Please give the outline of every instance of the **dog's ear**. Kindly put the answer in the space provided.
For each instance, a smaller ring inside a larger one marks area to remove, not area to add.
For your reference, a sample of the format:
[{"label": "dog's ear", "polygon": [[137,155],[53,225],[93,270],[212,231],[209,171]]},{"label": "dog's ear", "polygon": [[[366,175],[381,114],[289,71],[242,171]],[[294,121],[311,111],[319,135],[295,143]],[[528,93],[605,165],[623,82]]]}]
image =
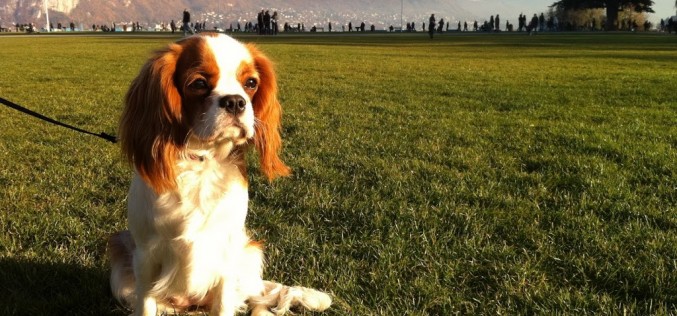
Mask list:
[{"label": "dog's ear", "polygon": [[277,86],[276,77],[272,63],[262,52],[252,45],[246,45],[253,57],[256,68],[259,74],[259,86],[257,91],[252,100],[253,104],[254,114],[256,119],[254,140],[256,148],[260,156],[259,158],[262,172],[270,180],[283,176],[289,175],[291,171],[289,167],[285,165],[279,157],[279,152],[282,146],[280,131],[281,127],[281,115],[282,109],[277,97]]},{"label": "dog's ear", "polygon": [[174,76],[177,60],[183,48],[177,44],[172,44],[166,49],[155,53],[143,67],[138,75],[133,81],[125,97],[125,106],[120,120],[119,131],[121,146],[123,154],[143,179],[157,194],[177,187],[173,167],[179,151],[184,144],[187,128],[182,128],[181,115],[181,97],[174,82]]}]

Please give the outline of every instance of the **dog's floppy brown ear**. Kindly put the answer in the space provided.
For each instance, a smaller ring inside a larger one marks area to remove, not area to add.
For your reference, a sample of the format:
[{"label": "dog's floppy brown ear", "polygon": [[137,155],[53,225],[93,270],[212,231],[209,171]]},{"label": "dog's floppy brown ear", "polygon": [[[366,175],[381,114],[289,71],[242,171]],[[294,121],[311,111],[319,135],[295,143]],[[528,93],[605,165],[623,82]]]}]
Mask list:
[{"label": "dog's floppy brown ear", "polygon": [[279,152],[282,146],[282,142],[280,133],[281,125],[281,115],[282,109],[277,97],[277,85],[276,78],[272,62],[259,50],[253,45],[247,46],[254,59],[255,66],[259,74],[260,81],[258,89],[253,98],[253,107],[256,120],[254,140],[256,149],[259,152],[261,169],[265,176],[270,180],[283,176],[289,175],[291,171],[289,167],[285,165],[279,157]]},{"label": "dog's floppy brown ear", "polygon": [[125,98],[125,105],[120,122],[119,131],[122,152],[146,183],[158,193],[175,188],[176,186],[173,168],[179,151],[185,141],[186,130],[181,130],[181,97],[174,83],[173,77],[176,70],[176,62],[183,48],[177,44],[172,44],[166,49],[155,53],[143,67],[137,77],[133,80]]}]

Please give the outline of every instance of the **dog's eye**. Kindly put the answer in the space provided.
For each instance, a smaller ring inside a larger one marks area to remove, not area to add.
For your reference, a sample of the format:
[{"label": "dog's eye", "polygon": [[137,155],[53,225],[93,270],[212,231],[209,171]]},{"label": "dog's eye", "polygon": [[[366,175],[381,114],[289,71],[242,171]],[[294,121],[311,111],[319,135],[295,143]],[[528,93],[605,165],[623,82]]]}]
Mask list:
[{"label": "dog's eye", "polygon": [[257,79],[253,78],[248,78],[250,79],[247,79],[244,85],[245,88],[252,90],[256,89],[258,85],[258,83]]},{"label": "dog's eye", "polygon": [[203,90],[208,88],[208,84],[207,84],[206,80],[202,79],[198,79],[194,81],[188,86],[190,87],[197,90]]}]

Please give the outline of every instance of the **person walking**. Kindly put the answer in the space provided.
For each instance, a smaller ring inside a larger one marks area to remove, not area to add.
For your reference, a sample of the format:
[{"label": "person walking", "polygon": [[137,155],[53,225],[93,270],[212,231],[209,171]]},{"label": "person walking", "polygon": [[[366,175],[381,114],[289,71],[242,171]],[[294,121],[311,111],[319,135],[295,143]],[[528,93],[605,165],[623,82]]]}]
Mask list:
[{"label": "person walking", "polygon": [[271,21],[272,33],[273,35],[277,35],[278,33],[278,15],[277,11],[274,11],[273,15],[271,17]]},{"label": "person walking", "polygon": [[186,33],[194,34],[194,32],[191,27],[190,24],[190,13],[186,10],[188,9],[184,9],[183,14],[183,20],[182,18],[183,26],[182,24],[183,32],[183,36],[185,36],[188,34]]},{"label": "person walking", "polygon": [[257,18],[257,28],[259,36],[264,34],[264,25],[263,27],[264,21],[264,10],[262,10],[258,13]]},{"label": "person walking", "polygon": [[264,31],[263,32],[264,35],[270,35],[272,34],[271,30],[271,16],[268,10],[266,10],[263,16]]},{"label": "person walking", "polygon": [[435,29],[436,20],[434,14],[431,14],[430,18],[429,19],[429,33],[430,39],[433,39],[433,36]]}]

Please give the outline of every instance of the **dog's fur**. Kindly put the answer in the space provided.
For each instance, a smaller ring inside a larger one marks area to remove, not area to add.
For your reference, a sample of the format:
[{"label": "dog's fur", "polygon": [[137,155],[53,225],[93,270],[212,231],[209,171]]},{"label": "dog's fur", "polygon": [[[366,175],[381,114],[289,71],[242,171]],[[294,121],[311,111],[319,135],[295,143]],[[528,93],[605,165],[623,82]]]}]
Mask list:
[{"label": "dog's fur", "polygon": [[255,46],[242,44],[224,35],[207,34],[186,38],[155,54],[144,66],[127,93],[119,130],[123,153],[136,170],[128,196],[128,231],[117,233],[110,238],[108,246],[112,267],[111,288],[115,297],[133,310],[135,315],[155,315],[159,312],[189,311],[193,309],[210,310],[212,315],[231,315],[249,308],[253,315],[282,314],[294,305],[320,311],[329,307],[331,300],[327,294],[307,288],[285,286],[281,284],[262,280],[263,257],[261,244],[251,240],[244,227],[248,204],[248,182],[245,163],[245,153],[251,141],[259,154],[260,169],[269,180],[289,174],[289,169],[277,156],[281,147],[280,126],[281,107],[278,101],[275,75],[270,61]]}]

